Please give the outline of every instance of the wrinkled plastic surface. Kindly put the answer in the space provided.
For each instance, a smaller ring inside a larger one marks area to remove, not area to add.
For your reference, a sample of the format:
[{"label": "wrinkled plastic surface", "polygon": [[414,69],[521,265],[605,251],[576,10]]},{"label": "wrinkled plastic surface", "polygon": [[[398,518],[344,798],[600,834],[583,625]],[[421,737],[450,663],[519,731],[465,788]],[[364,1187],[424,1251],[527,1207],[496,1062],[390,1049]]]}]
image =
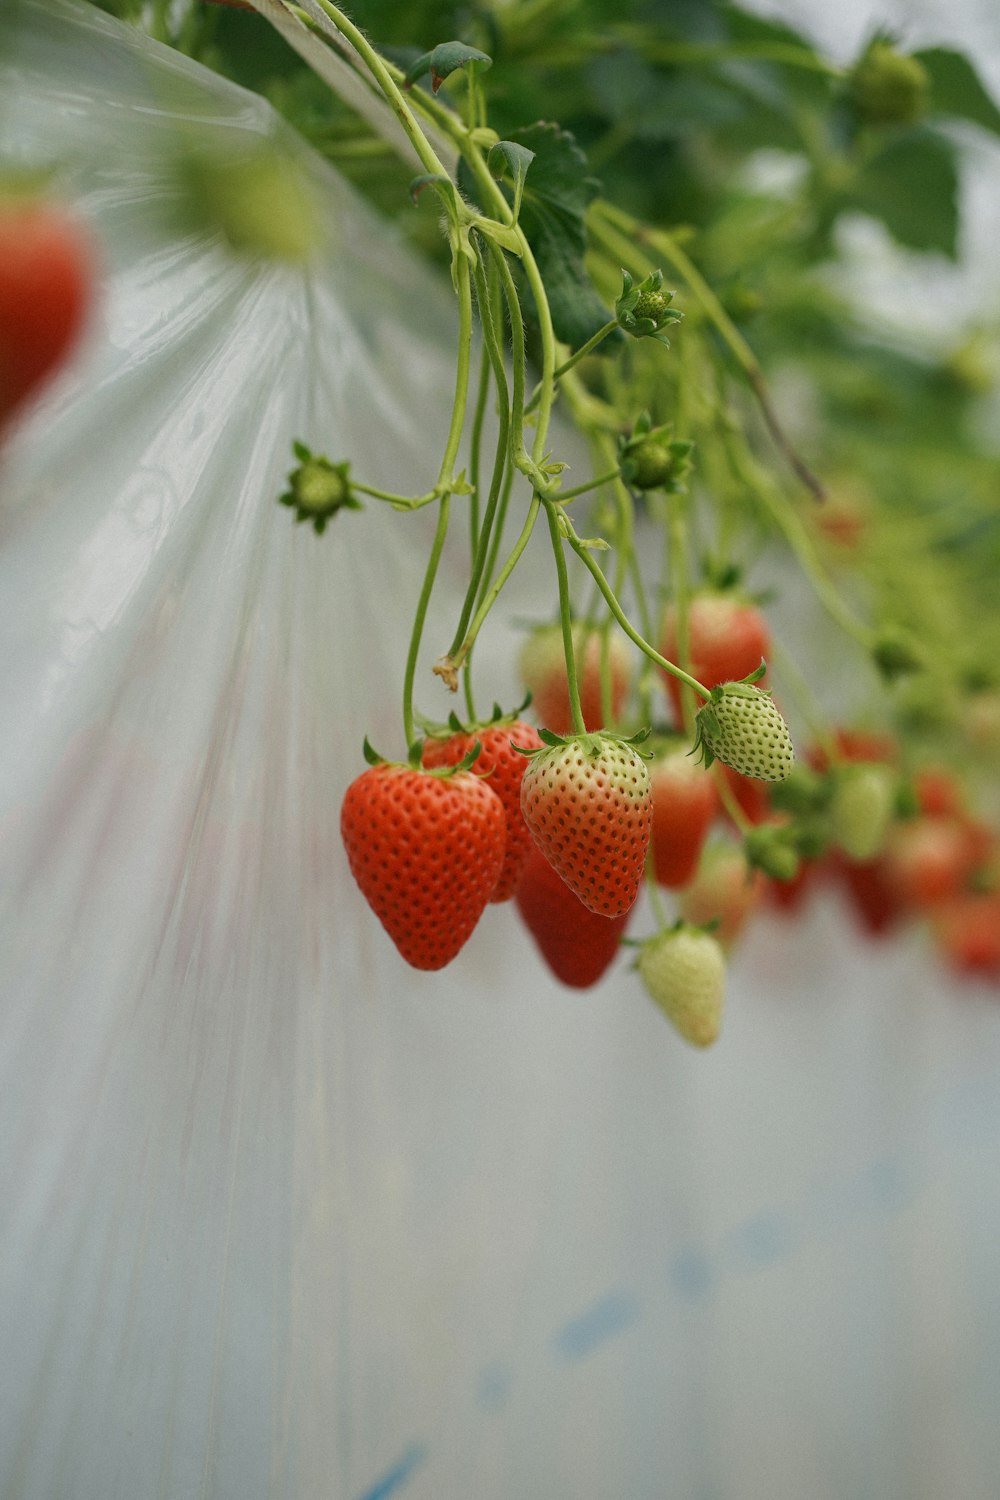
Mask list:
[{"label": "wrinkled plastic surface", "polygon": [[[407,970],[354,891],[336,833],[341,791],[361,767],[361,736],[397,754],[400,669],[431,518],[369,509],[338,518],[321,542],[275,504],[297,435],[379,485],[415,492],[432,483],[450,401],[452,298],[254,99],[70,0],[27,0],[0,61],[4,140],[23,160],[62,158],[62,187],[92,229],[104,269],[100,307],[74,364],[14,435],[0,465],[1,921],[0,940],[0,1492],[6,1500],[368,1500],[399,1493],[417,1500],[594,1500],[993,1497],[999,1468],[1000,1010],[974,985],[955,996],[916,943],[868,946],[831,901],[794,927],[762,920],[736,961],[723,1041],[706,1057],[686,1050],[644,998],[625,963],[592,995],[561,990],[543,971],[509,907],[492,907],[459,961],[437,976]],[[330,248],[307,270],[241,260],[209,236],[170,231],[161,211],[177,127],[278,138],[325,197]],[[446,647],[460,596],[457,561],[443,575],[427,659]],[[501,626],[486,645],[484,679],[510,699],[513,632]],[[521,613],[548,613],[552,574],[542,551],[516,601]],[[445,709],[425,671],[426,707]]]}]

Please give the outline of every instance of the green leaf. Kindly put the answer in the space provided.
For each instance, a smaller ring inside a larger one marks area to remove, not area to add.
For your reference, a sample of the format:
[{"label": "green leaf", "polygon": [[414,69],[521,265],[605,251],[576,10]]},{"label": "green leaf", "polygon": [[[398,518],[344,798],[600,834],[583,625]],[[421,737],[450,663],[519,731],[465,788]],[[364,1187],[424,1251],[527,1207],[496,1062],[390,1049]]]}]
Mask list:
[{"label": "green leaf", "polygon": [[409,190],[412,201],[416,203],[423,191],[428,187],[432,187],[437,194],[443,198],[449,206],[453,206],[455,201],[455,189],[451,179],[441,174],[433,173],[425,173],[414,177],[409,184]]},{"label": "green leaf", "polygon": [[910,131],[891,140],[866,166],[855,181],[847,204],[880,219],[899,244],[919,251],[939,251],[955,259],[959,224],[958,199],[958,179],[954,149],[944,138],[929,131]]},{"label": "green leaf", "polygon": [[417,59],[406,72],[404,82],[408,87],[426,73],[430,71],[432,92],[436,94],[444,81],[451,73],[462,67],[480,68],[483,72],[492,66],[492,59],[486,54],[457,40],[441,44]]},{"label": "green leaf", "polygon": [[509,143],[532,151],[531,172],[523,187],[520,222],[536,258],[550,304],[556,337],[571,347],[579,347],[608,321],[610,313],[591,285],[583,264],[586,247],[585,213],[601,186],[589,173],[587,161],[572,135],[552,122],[540,122],[512,133]]},{"label": "green leaf", "polygon": [[623,49],[598,58],[589,68],[588,76],[596,98],[610,120],[636,140],[659,142],[690,137],[691,131],[734,122],[745,114],[742,102],[724,85],[705,75],[704,68],[693,74],[672,70],[668,75],[648,63],[635,52]]},{"label": "green leaf", "polygon": [[927,71],[930,81],[931,109],[934,114],[950,116],[969,121],[1000,135],[1000,109],[984,87],[972,63],[961,53],[943,48],[931,48],[913,54]]},{"label": "green leaf", "polygon": [[513,215],[515,224],[519,217],[522,196],[526,174],[536,154],[525,146],[512,141],[500,140],[490,150],[487,159],[487,166],[492,175],[499,179],[507,171],[513,181],[514,200],[513,205]]}]

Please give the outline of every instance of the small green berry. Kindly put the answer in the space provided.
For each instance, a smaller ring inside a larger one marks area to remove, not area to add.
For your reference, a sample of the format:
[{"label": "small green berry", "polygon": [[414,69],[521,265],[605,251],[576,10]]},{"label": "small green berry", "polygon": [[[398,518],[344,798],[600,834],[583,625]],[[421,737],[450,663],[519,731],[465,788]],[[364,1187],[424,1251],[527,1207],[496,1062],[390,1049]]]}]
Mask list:
[{"label": "small green berry", "polygon": [[873,40],[857,64],[851,77],[851,96],[854,107],[860,119],[869,125],[913,125],[926,113],[929,80],[926,70],[918,59],[901,53],[885,38]]},{"label": "small green berry", "polygon": [[662,271],[656,270],[636,285],[628,272],[623,271],[623,289],[614,307],[619,326],[634,337],[656,336],[666,343],[660,331],[669,324],[681,320],[682,314],[671,306],[674,292],[662,290]]},{"label": "small green berry", "polygon": [[294,446],[295,454],[302,462],[288,477],[289,490],[279,497],[281,503],[295,510],[297,520],[311,522],[318,535],[322,534],[329,518],[342,509],[362,509],[361,504],[352,492],[349,477],[350,462],[335,464],[323,456],[314,456],[304,444],[297,442]]},{"label": "small green berry", "polygon": [[[768,692],[755,687],[749,679],[738,682],[726,682],[712,689],[711,698],[696,714],[696,748],[701,749],[706,766],[717,759],[743,775],[765,781],[783,781],[790,773],[794,764],[794,751],[788,728]],[[760,676],[763,668],[751,676]]]}]

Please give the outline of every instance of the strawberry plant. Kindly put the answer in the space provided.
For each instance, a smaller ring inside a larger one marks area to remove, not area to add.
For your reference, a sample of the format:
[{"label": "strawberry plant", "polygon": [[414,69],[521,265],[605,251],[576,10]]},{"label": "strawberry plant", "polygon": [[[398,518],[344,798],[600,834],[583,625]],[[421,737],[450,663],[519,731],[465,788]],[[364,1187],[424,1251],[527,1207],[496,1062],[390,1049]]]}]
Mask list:
[{"label": "strawberry plant", "polygon": [[[342,813],[347,860],[369,902],[408,962],[435,969],[459,953],[486,903],[510,900],[556,976],[573,987],[594,984],[613,961],[627,914],[646,910],[655,932],[640,942],[639,977],[689,1041],[712,1040],[721,1006],[721,959],[765,898],[794,914],[806,891],[839,884],[868,934],[924,922],[959,968],[990,974],[989,943],[978,941],[995,875],[995,757],[1000,738],[1000,638],[993,593],[1000,560],[995,445],[983,438],[982,399],[996,388],[996,347],[987,330],[964,330],[947,350],[880,335],[857,302],[816,269],[839,264],[841,219],[865,213],[912,253],[958,254],[958,169],[951,120],[1000,135],[1000,116],[967,60],[941,47],[912,53],[881,32],[839,66],[791,28],[731,7],[690,7],[665,29],[631,0],[612,15],[520,0],[489,10],[360,0],[350,13],[328,0],[302,11],[279,0],[132,7],[136,21],[262,93],[439,263],[455,295],[454,381],[441,450],[399,490],[378,486],[324,434],[294,440],[279,503],[325,541],[350,549],[362,505],[433,517],[402,664],[398,763],[373,765],[352,783]],[[227,167],[207,151],[182,162],[177,178],[234,253],[302,261],[312,251],[312,208],[271,155]],[[0,272],[0,417],[25,401],[70,346],[83,296],[50,299],[51,337],[36,330],[35,364],[7,338],[21,310],[14,276],[44,268],[26,219]],[[501,621],[521,627],[535,618],[511,667],[530,698],[484,719],[475,701],[500,697],[478,646]],[[825,650],[855,693],[850,724],[782,594],[793,578],[830,632]],[[795,183],[779,192],[750,188],[762,149],[795,161]],[[552,583],[527,602],[518,590],[523,560],[542,551]],[[441,563],[461,585],[452,615],[440,603]],[[768,370],[788,375],[776,396]]]}]

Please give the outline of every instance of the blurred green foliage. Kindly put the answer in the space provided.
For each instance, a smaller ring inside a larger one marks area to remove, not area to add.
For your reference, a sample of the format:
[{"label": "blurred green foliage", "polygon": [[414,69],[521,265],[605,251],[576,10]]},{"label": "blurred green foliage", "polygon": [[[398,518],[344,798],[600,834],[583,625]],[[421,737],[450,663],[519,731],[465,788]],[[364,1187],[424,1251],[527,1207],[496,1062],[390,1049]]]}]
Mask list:
[{"label": "blurred green foliage", "polygon": [[[587,240],[596,197],[674,235],[779,389],[807,392],[786,418],[831,488],[860,489],[886,519],[869,583],[889,599],[901,624],[936,631],[967,665],[969,676],[999,678],[1000,636],[993,590],[1000,559],[1000,469],[994,432],[984,415],[997,397],[997,326],[986,322],[932,337],[875,322],[844,290],[842,227],[857,214],[877,222],[891,241],[934,266],[955,261],[961,247],[961,163],[954,122],[1000,137],[1000,113],[967,56],[942,46],[905,56],[890,36],[874,35],[851,67],[836,66],[793,26],[730,5],[690,0],[535,0],[354,0],[349,13],[384,54],[404,68],[439,43],[459,39],[493,58],[483,80],[492,128],[539,153],[525,180],[523,222],[538,252],[564,341],[578,344],[605,318],[620,271]],[[431,206],[414,209],[406,187],[412,174],[350,109],[316,78],[259,15],[191,0],[191,5],[105,0],[105,4],[250,89],[260,92],[329,160],[430,255],[446,254]],[[456,73],[437,97],[461,109],[466,82]],[[919,586],[906,593],[897,584],[905,571]],[[700,482],[712,482],[706,458]]]}]

